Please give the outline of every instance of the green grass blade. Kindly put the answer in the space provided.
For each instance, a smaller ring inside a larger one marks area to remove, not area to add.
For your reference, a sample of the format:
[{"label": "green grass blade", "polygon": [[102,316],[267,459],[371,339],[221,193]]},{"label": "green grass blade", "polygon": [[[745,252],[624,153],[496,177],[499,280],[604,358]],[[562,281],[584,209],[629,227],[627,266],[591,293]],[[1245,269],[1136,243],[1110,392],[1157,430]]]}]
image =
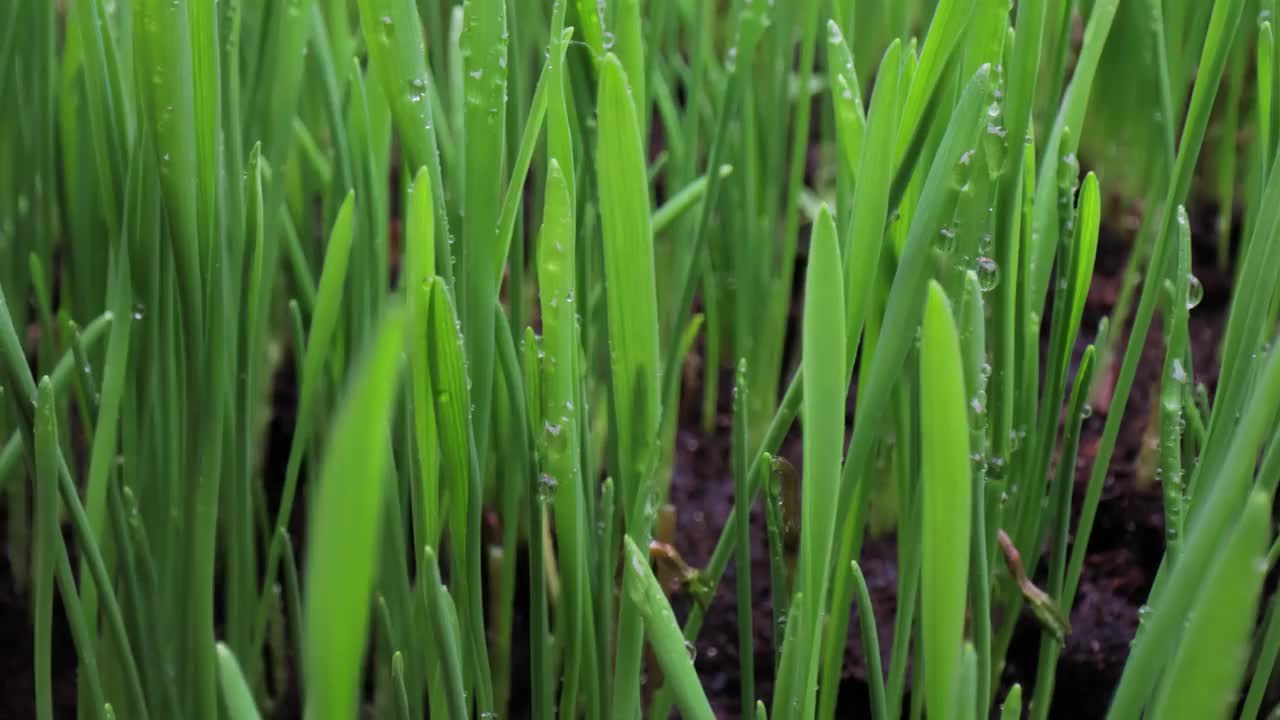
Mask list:
[{"label": "green grass blade", "polygon": [[538,271],[543,325],[541,401],[535,432],[538,438],[542,467],[538,491],[554,500],[556,529],[560,541],[559,564],[563,580],[564,617],[574,619],[566,630],[566,661],[574,673],[586,673],[584,687],[592,701],[597,701],[598,683],[596,672],[584,663],[588,644],[594,641],[589,634],[592,604],[587,550],[590,540],[586,499],[592,496],[592,484],[584,480],[581,468],[581,426],[576,393],[579,380],[578,354],[574,214],[570,192],[558,162],[553,159],[549,164],[545,207],[538,249]]},{"label": "green grass blade", "polygon": [[938,284],[931,284],[925,309],[921,353],[921,397],[927,399],[927,406],[922,407],[922,481],[923,505],[922,532],[922,641],[924,646],[926,706],[936,714],[949,706],[959,672],[964,629],[970,534],[970,515],[969,445],[966,395],[959,340],[949,301]]},{"label": "green grass blade", "polygon": [[487,467],[495,363],[493,303],[498,300],[498,286],[492,269],[500,263],[496,221],[500,214],[501,175],[505,154],[507,50],[508,30],[504,0],[466,0],[463,6],[463,27],[460,43],[464,66],[463,95],[465,121],[463,211],[465,221],[462,229],[457,290],[459,316],[465,328],[466,355],[472,386],[471,398],[475,408],[474,432],[481,469]]},{"label": "green grass blade", "polygon": [[[358,0],[361,26],[372,64],[389,105],[407,164],[411,168],[427,167],[430,175],[435,236],[442,239],[451,238],[437,135],[436,119],[441,115],[435,106],[436,88],[424,51],[426,42],[415,3],[411,0]],[[444,278],[451,278],[447,244],[440,244],[437,257],[447,261],[439,264]]]},{"label": "green grass blade", "polygon": [[647,557],[635,544],[631,537],[624,537],[626,555],[624,583],[627,595],[644,616],[646,634],[669,685],[673,688],[677,703],[684,717],[708,720],[715,717],[697,676],[690,653],[670,605],[657,579],[649,568]]},{"label": "green grass blade", "polygon": [[[845,463],[854,463],[854,467],[866,467],[877,434],[873,427],[885,417],[894,387],[913,337],[911,330],[919,323],[926,299],[928,278],[927,263],[933,251],[933,243],[957,192],[952,183],[952,174],[961,157],[973,144],[977,136],[979,111],[988,94],[989,68],[982,68],[969,82],[962,94],[929,174],[885,303],[885,312],[881,326],[892,330],[881,335],[859,403],[858,418]],[[841,487],[839,507],[849,507],[854,487]]]},{"label": "green grass blade", "polygon": [[384,449],[391,429],[392,406],[399,377],[405,322],[402,309],[389,309],[380,322],[375,339],[346,396],[332,430],[311,513],[306,575],[305,642],[304,663],[307,717],[312,718],[346,718],[355,714],[374,574],[379,521],[388,457]]},{"label": "green grass blade", "polygon": [[216,648],[218,660],[219,679],[222,696],[222,704],[231,720],[259,720],[260,716],[250,690],[234,654],[229,647],[222,643],[217,643]]},{"label": "green grass blade", "polygon": [[1001,708],[1001,712],[1000,716],[1001,720],[1019,720],[1022,716],[1022,693],[1020,684],[1014,684],[1007,693],[1004,703]]},{"label": "green grass blade", "polygon": [[919,63],[911,79],[903,110],[899,131],[896,162],[900,165],[912,139],[926,123],[926,109],[938,87],[952,55],[960,45],[966,26],[973,15],[976,0],[942,0],[934,12],[920,56]]},{"label": "green grass blade", "polygon": [[459,625],[459,640],[468,680],[480,712],[492,711],[492,694],[485,638],[481,584],[481,479],[477,461],[467,369],[464,363],[465,339],[459,332],[460,324],[451,298],[441,278],[431,281],[431,299],[428,332],[437,424],[441,453],[441,477],[448,481],[442,490],[447,498],[443,515],[447,519],[450,541],[452,597],[466,622]]},{"label": "green grass blade", "polygon": [[36,538],[34,559],[32,564],[35,584],[33,602],[35,619],[34,662],[36,717],[40,720],[53,720],[52,663],[52,632],[55,572],[58,552],[56,548],[61,544],[58,503],[58,460],[59,456],[57,411],[51,378],[46,376],[41,379],[37,398],[34,430],[36,478]]},{"label": "green grass blade", "polygon": [[1234,709],[1236,690],[1243,675],[1265,571],[1263,560],[1270,537],[1271,496],[1258,490],[1250,497],[1237,527],[1205,578],[1162,686],[1151,709],[1151,716],[1176,720],[1200,720],[1229,717]]},{"label": "green grass blade", "polygon": [[751,597],[751,551],[748,515],[753,504],[749,497],[748,429],[748,393],[746,360],[742,359],[737,367],[733,396],[733,447],[732,467],[735,483],[734,512],[739,513],[736,560],[736,585],[739,662],[741,708],[745,714],[755,700],[754,677],[754,634],[752,624],[753,605],[745,599]]},{"label": "green grass blade", "polygon": [[426,564],[426,596],[436,654],[441,658],[444,670],[445,692],[451,717],[468,717],[464,686],[462,661],[459,655],[452,627],[451,608],[448,593],[442,582],[436,556],[433,550],[427,548],[424,555]]},{"label": "green grass blade", "polygon": [[[657,301],[648,185],[641,132],[636,107],[621,61],[610,54],[600,62],[597,112],[599,129],[598,166],[598,187],[603,235],[609,350],[614,402],[622,504],[627,533],[638,545],[647,545],[653,507],[647,480],[656,456],[649,448],[654,444],[661,418],[659,394],[663,385],[659,363]],[[631,717],[639,712],[639,672],[642,626],[637,605],[629,598],[622,603],[614,684],[614,709],[619,717]]]},{"label": "green grass blade", "polygon": [[414,437],[422,507],[418,540],[424,545],[438,544],[440,530],[438,452],[436,441],[436,424],[425,320],[430,300],[429,282],[435,275],[435,226],[432,200],[433,190],[429,172],[423,167],[418,172],[409,191],[405,230],[405,258],[401,284],[405,291],[410,317],[416,319],[406,342],[409,360],[412,398]]},{"label": "green grass blade", "polygon": [[1163,583],[1158,582],[1150,603],[1154,609],[1134,647],[1119,684],[1108,715],[1111,720],[1126,720],[1137,717],[1171,651],[1194,598],[1196,588],[1201,587],[1214,559],[1214,552],[1223,534],[1238,515],[1248,493],[1252,472],[1264,435],[1270,432],[1270,423],[1280,405],[1280,352],[1272,351],[1259,373],[1254,392],[1231,439],[1231,450],[1222,464],[1212,469],[1217,476],[1216,481],[1205,489],[1199,512],[1191,517],[1182,556]]},{"label": "green grass blade", "polygon": [[787,638],[806,650],[795,658],[803,664],[797,677],[805,684],[792,689],[810,716],[816,699],[817,665],[825,600],[830,581],[831,558],[839,507],[830,502],[839,493],[841,452],[844,438],[844,412],[848,386],[842,272],[836,228],[830,212],[824,207],[820,212],[811,241],[809,270],[807,275],[802,335],[802,378],[806,400],[802,413],[803,427],[804,483],[801,495],[801,539],[797,587],[813,604],[804,611],[812,626],[789,626]]},{"label": "green grass blade", "polygon": [[866,661],[871,700],[871,716],[873,720],[888,720],[883,672],[881,665],[880,648],[874,610],[864,575],[859,564],[855,560],[851,566],[854,579],[855,595],[859,617],[861,634]]}]

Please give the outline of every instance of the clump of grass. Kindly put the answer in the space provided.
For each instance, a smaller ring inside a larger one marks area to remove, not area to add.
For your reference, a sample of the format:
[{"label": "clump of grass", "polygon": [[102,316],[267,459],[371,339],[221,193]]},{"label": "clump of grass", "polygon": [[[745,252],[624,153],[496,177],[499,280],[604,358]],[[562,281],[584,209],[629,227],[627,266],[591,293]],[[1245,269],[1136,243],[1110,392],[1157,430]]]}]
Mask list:
[{"label": "clump of grass", "polygon": [[[0,338],[0,476],[15,586],[31,598],[36,716],[53,717],[53,617],[60,602],[76,652],[79,711],[86,717],[252,718],[285,714],[296,695],[308,717],[500,717],[526,706],[534,717],[713,717],[692,652],[714,593],[736,552],[741,714],[835,718],[847,630],[855,612],[868,660],[871,716],[943,718],[1046,717],[1102,491],[1121,433],[1140,433],[1127,404],[1153,321],[1163,358],[1154,423],[1167,546],[1109,717],[1257,717],[1264,709],[1280,644],[1280,622],[1262,581],[1277,556],[1270,519],[1279,467],[1280,202],[1272,2],[909,0],[903,2],[288,0],[11,2],[0,14],[0,98],[16,111],[0,123]],[[730,438],[734,507],[706,568],[654,569],[651,556],[680,565],[656,526],[667,505],[688,355],[701,336],[703,429],[715,431],[721,370],[735,367]],[[1212,392],[1195,384],[1189,314],[1204,292],[1193,274],[1189,212],[1211,197],[1221,205],[1219,260],[1231,261],[1230,217],[1243,218],[1218,379]],[[1109,323],[1082,328],[1108,193],[1145,200],[1121,297]],[[772,698],[757,696],[748,511],[765,502],[775,625]],[[870,526],[897,532],[897,602],[886,664],[859,558]],[[1036,684],[1001,694],[998,679],[1023,609],[1041,625]],[[1089,399],[1113,388],[1083,497],[1072,497]],[[797,419],[804,440],[801,473],[776,454]],[[272,423],[288,427],[284,467],[274,460]],[[804,268],[801,320],[791,320],[798,266]],[[695,598],[685,618],[672,612],[672,591]],[[528,614],[528,638],[512,638],[517,606]],[[531,652],[527,669],[511,664],[518,644]],[[292,405],[272,389],[294,378]]]}]

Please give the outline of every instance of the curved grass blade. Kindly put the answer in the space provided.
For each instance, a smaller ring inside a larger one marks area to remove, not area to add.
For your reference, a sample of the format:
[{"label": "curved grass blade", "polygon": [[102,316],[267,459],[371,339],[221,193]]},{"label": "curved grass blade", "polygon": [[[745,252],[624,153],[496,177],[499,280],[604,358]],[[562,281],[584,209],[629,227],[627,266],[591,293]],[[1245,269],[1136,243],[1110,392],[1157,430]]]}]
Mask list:
[{"label": "curved grass blade", "polygon": [[857,561],[853,561],[851,565],[860,624],[860,629],[866,661],[871,700],[871,715],[873,720],[888,720],[884,680],[881,664],[880,648],[874,610],[864,575]]},{"label": "curved grass blade", "polygon": [[451,605],[448,593],[442,582],[435,552],[430,548],[426,548],[424,555],[426,567],[426,592],[428,611],[436,652],[442,661],[446,696],[451,717],[468,718],[463,678],[462,660],[459,656],[456,634],[453,629],[455,622],[451,615]]},{"label": "curved grass blade", "polygon": [[683,637],[670,605],[658,581],[649,567],[647,558],[629,536],[624,538],[626,558],[624,583],[627,595],[644,616],[646,634],[665,676],[666,681],[673,689],[677,703],[684,717],[702,720],[709,720],[715,717],[696,673],[689,649]]}]

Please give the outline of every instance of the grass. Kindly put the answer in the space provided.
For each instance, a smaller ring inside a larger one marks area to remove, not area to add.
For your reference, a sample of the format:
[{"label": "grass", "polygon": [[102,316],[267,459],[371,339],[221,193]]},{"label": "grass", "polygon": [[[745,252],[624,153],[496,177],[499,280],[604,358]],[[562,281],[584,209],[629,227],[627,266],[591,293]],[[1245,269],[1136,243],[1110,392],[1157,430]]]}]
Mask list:
[{"label": "grass", "polygon": [[[1104,487],[1122,436],[1154,438],[1149,470],[1161,483],[1166,548],[1108,717],[1259,717],[1271,709],[1280,620],[1263,580],[1280,554],[1270,516],[1280,472],[1280,242],[1273,0],[648,1],[238,0],[12,2],[0,15],[0,127],[0,393],[0,504],[7,515],[9,582],[31,610],[35,716],[55,717],[55,620],[65,622],[77,659],[75,698],[82,717],[508,717],[714,717],[828,718],[865,711],[879,718],[1047,717]],[[677,428],[694,405],[704,433],[725,432],[734,507],[705,568],[682,568],[669,530]],[[724,573],[735,559],[740,698],[708,696],[692,652]],[[1208,244],[1233,283],[1214,382],[1189,324],[1204,290],[1193,274],[1193,245]],[[1120,206],[1142,209],[1117,304],[1096,330],[1083,322],[1103,235],[1120,229]],[[873,533],[889,531],[898,555],[892,640],[879,638],[861,550]],[[868,658],[869,708],[837,708],[847,634],[854,618]],[[1033,685],[1001,685],[1016,624],[1028,616],[1041,630]],[[773,594],[775,656],[753,653],[752,581]],[[1128,407],[1145,347],[1161,357],[1153,411]],[[769,577],[752,579],[750,509],[761,502],[766,523]],[[1096,450],[1081,452],[1091,403],[1108,405]],[[778,454],[794,426],[803,438],[799,471]],[[1077,461],[1091,463],[1083,490],[1074,483]],[[732,403],[718,395],[733,368]]]}]

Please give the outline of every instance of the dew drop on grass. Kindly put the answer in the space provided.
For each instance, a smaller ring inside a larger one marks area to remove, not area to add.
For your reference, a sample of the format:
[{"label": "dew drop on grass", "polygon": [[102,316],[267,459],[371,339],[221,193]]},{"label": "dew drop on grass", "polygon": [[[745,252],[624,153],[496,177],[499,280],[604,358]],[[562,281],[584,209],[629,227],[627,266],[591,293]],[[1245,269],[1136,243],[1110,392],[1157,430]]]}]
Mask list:
[{"label": "dew drop on grass", "polygon": [[537,498],[540,503],[545,504],[550,504],[554,499],[558,485],[558,481],[551,475],[544,473],[540,475],[537,486]]},{"label": "dew drop on grass", "polygon": [[1081,406],[1080,415],[1081,419],[1086,419],[1092,416],[1093,412],[1092,404],[1086,403]]},{"label": "dew drop on grass", "polygon": [[940,232],[940,238],[939,249],[944,252],[949,254],[955,251],[957,244],[957,233],[953,226],[944,226]]},{"label": "dew drop on grass", "polygon": [[1171,365],[1171,373],[1173,380],[1179,383],[1185,383],[1187,380],[1187,374],[1183,364],[1179,358],[1174,358]]},{"label": "dew drop on grass", "polygon": [[697,648],[695,644],[689,640],[685,640],[685,648],[689,658],[690,662],[696,661],[697,653]]},{"label": "dew drop on grass", "polygon": [[999,283],[999,267],[995,260],[987,256],[983,256],[978,259],[977,264],[977,273],[980,287],[984,292],[988,292],[996,288]]},{"label": "dew drop on grass", "polygon": [[142,303],[138,303],[134,305],[132,316],[134,320],[142,320],[145,314],[145,307]]},{"label": "dew drop on grass", "polygon": [[1186,301],[1186,308],[1189,310],[1198,306],[1204,298],[1204,289],[1202,284],[1198,278],[1193,274],[1188,274],[1187,278],[1188,284],[1188,291]]},{"label": "dew drop on grass", "polygon": [[605,31],[603,34],[603,47],[606,51],[612,49],[615,43],[615,37],[612,31]]},{"label": "dew drop on grass", "polygon": [[561,426],[544,420],[544,430],[552,437],[559,437],[561,432]]}]

